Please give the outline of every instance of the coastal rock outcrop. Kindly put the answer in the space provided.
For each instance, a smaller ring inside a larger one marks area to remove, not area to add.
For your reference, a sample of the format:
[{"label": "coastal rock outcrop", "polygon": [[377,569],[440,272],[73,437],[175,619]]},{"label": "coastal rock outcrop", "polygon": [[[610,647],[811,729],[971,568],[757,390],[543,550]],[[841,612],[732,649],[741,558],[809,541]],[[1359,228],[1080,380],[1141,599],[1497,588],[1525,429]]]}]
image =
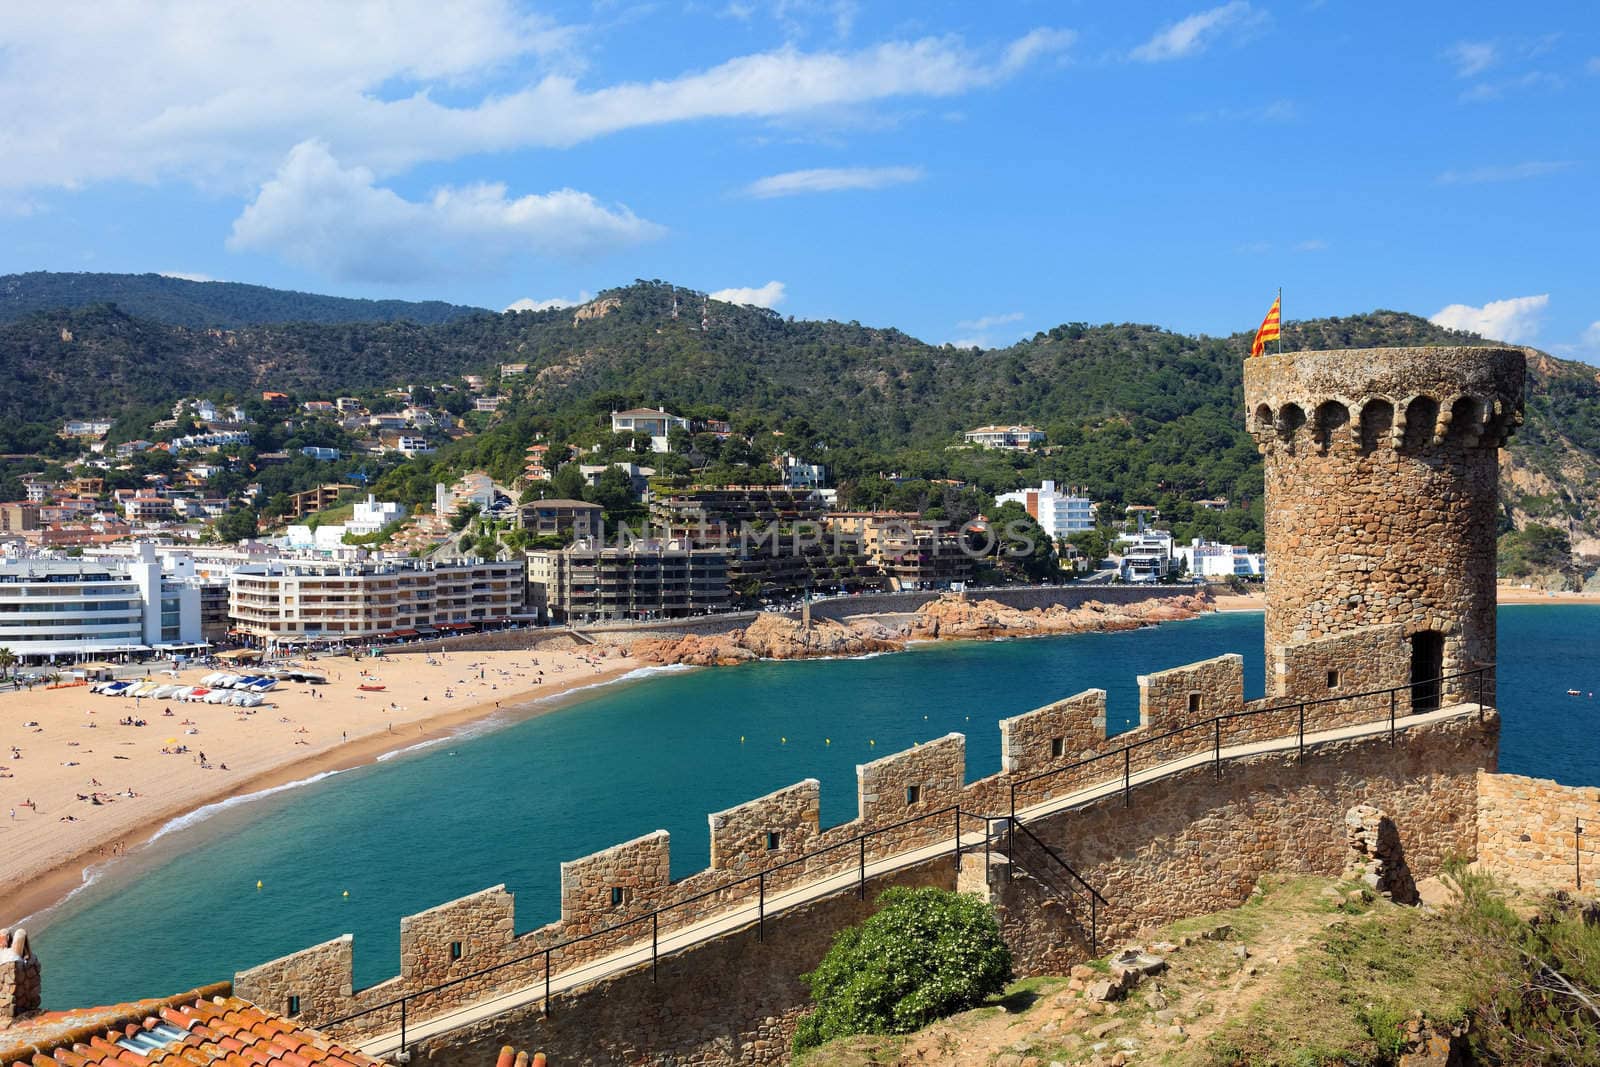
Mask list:
[{"label": "coastal rock outcrop", "polygon": [[795,619],[776,614],[762,615],[747,627],[722,633],[640,638],[629,644],[629,654],[649,664],[707,666],[730,665],[760,659],[788,659],[849,656],[903,650],[910,640],[960,640],[1128,630],[1158,623],[1192,618],[1211,609],[1210,600],[1204,593],[1115,605],[1091,601],[1074,608],[1016,609],[991,600],[971,601],[952,593],[922,606],[909,621],[892,627],[866,617],[841,622],[818,618],[808,629]]},{"label": "coastal rock outcrop", "polygon": [[1208,595],[1201,593],[1115,605],[1091,600],[1071,609],[1057,604],[1047,608],[1017,609],[991,600],[971,601],[957,595],[947,595],[922,606],[909,622],[908,636],[913,639],[973,639],[1130,630],[1161,622],[1186,620],[1213,609]]},{"label": "coastal rock outcrop", "polygon": [[689,635],[673,639],[645,639],[632,643],[630,654],[648,663],[704,666],[733,664],[758,659],[788,659],[855,655],[904,649],[906,641],[881,625],[868,621],[848,625],[829,620],[818,620],[808,630],[797,620],[774,614],[757,618],[749,627],[723,634]]}]

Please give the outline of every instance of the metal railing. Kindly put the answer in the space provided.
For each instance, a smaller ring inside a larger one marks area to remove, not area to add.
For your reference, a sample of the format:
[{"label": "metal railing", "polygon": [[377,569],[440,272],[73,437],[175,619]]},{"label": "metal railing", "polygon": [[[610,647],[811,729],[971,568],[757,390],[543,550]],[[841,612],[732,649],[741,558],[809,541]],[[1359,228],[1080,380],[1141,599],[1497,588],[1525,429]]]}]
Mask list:
[{"label": "metal railing", "polygon": [[[1198,731],[1212,732],[1214,766],[1220,776],[1222,762],[1221,723],[1294,710],[1297,723],[1297,761],[1305,760],[1306,708],[1385,696],[1389,697],[1388,717],[1345,726],[1370,725],[1387,720],[1391,745],[1397,732],[1397,693],[1418,691],[1416,684],[1405,685],[1222,714],[1009,783],[1010,812],[1002,816],[969,812],[954,804],[871,829],[611,925],[524,954],[314,1025],[325,1029],[398,1008],[400,1050],[408,1049],[409,1004],[462,984],[542,959],[543,994],[540,1011],[550,1015],[554,958],[564,950],[630,929],[649,927],[651,977],[656,981],[661,953],[661,916],[754,884],[756,940],[765,942],[768,883],[779,873],[846,849],[856,849],[856,895],[865,900],[869,841],[918,824],[950,820],[954,830],[952,853],[958,874],[965,847],[962,841],[963,820],[982,821],[986,868],[996,824],[1002,824],[1008,862],[1015,863],[1017,831],[1033,843],[1081,889],[1089,901],[1091,950],[1097,955],[1100,908],[1110,903],[1058,853],[1029,830],[1017,813],[1017,788],[1107,761],[1121,760],[1123,803],[1131,805],[1133,751]],[[1440,683],[1454,679],[1477,678],[1477,720],[1485,719],[1484,695],[1494,666],[1439,677],[1428,683],[1441,698],[1445,692]],[[873,864],[890,861],[936,843],[930,840],[872,860]],[[719,915],[731,918],[750,903],[747,896]],[[788,889],[815,884],[850,870],[845,867]],[[617,951],[636,951],[642,948],[642,928],[639,941],[618,944]],[[1173,754],[1164,763],[1179,762],[1205,750],[1200,748],[1183,754]],[[428,1036],[459,1028],[454,1026]]]},{"label": "metal railing", "polygon": [[[1426,681],[1308,700],[1290,700],[1257,708],[1224,713],[1175,727],[1090,757],[1013,780],[1009,784],[1009,815],[1015,828],[1017,817],[1019,789],[1108,761],[1112,766],[1121,761],[1124,804],[1131,807],[1134,753],[1149,746],[1166,745],[1185,735],[1210,733],[1214,767],[1219,777],[1221,772],[1222,730],[1226,723],[1293,711],[1297,746],[1297,760],[1305,760],[1306,709],[1386,697],[1388,701],[1387,719],[1391,746],[1396,742],[1399,697],[1401,693],[1417,694],[1431,689],[1435,710],[1446,693],[1442,683],[1454,680],[1475,679],[1478,719],[1483,722],[1488,685],[1495,668],[1491,665],[1446,675]],[[1382,719],[1343,725],[1368,725]],[[1191,756],[1204,748],[1197,748],[1187,753]]]},{"label": "metal railing", "polygon": [[[1026,839],[1072,879],[1067,886],[1068,900],[1075,899],[1081,893],[1087,897],[1090,915],[1088,928],[1091,956],[1099,956],[1098,948],[1099,906],[1110,904],[1104,896],[1100,893],[1060,856],[1058,852],[1036,835],[1019,819],[1012,819],[1011,824],[1014,829],[1022,831]],[[1055,891],[1056,885],[1042,873],[1034,875],[1040,884]],[[1008,856],[1007,878],[1010,878],[1016,862],[1015,856]]]}]

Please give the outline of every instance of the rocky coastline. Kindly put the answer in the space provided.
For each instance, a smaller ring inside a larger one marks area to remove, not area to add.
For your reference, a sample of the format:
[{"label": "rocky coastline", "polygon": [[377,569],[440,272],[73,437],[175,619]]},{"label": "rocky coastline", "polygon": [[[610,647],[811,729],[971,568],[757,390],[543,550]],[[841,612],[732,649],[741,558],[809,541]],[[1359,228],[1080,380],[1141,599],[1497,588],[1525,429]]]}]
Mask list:
[{"label": "rocky coastline", "polygon": [[1018,609],[990,600],[971,601],[952,593],[923,605],[907,620],[890,626],[869,616],[846,621],[814,620],[809,630],[797,620],[779,615],[764,615],[745,628],[718,634],[636,639],[629,646],[630,656],[653,665],[723,666],[763,659],[779,660],[862,655],[903,650],[913,641],[976,640],[1130,630],[1165,622],[1187,620],[1215,609],[1209,595],[1201,593],[1119,605],[1090,601],[1072,608],[1057,605],[1046,608]]}]

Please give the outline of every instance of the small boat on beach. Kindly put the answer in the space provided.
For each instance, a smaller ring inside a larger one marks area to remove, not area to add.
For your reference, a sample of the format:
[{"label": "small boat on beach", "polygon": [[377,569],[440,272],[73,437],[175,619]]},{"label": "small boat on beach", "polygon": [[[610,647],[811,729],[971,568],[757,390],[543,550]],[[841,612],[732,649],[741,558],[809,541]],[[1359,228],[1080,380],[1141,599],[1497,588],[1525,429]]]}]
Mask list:
[{"label": "small boat on beach", "polygon": [[386,686],[382,684],[361,684],[357,686],[358,690],[372,692],[385,690]]}]

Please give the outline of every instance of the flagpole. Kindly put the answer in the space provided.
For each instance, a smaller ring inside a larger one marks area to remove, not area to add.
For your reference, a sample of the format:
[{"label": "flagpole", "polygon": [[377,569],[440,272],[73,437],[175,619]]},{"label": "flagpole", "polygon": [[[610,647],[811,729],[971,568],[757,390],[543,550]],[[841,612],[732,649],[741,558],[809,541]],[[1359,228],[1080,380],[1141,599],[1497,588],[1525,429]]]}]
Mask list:
[{"label": "flagpole", "polygon": [[1279,355],[1282,356],[1282,337],[1283,321],[1281,301],[1282,295],[1282,288],[1278,286],[1277,297],[1275,303],[1277,307],[1279,318],[1277,336]]}]

